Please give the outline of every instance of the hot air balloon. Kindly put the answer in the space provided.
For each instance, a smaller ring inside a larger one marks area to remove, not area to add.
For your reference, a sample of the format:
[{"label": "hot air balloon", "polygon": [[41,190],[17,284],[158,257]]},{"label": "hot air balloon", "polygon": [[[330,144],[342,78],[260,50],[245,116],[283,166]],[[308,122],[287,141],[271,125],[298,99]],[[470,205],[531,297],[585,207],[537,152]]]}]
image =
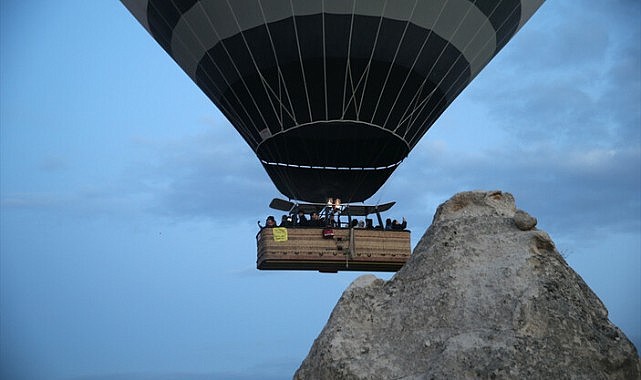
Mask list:
[{"label": "hot air balloon", "polygon": [[[381,187],[447,107],[536,11],[544,0],[121,0],[153,37],[222,112],[253,150],[277,188],[289,201],[274,199],[270,207],[291,213],[323,212],[328,222],[345,214],[351,226],[353,217],[375,215],[382,226],[380,212],[389,209],[394,203],[374,206],[354,205],[371,197]],[[336,229],[298,228],[262,228],[257,237],[257,269],[297,269],[333,272],[344,270],[397,271],[410,256],[410,232],[357,228]]]},{"label": "hot air balloon", "polygon": [[348,202],[361,202],[369,198],[380,188],[447,107],[532,15],[544,0],[163,0],[121,0],[133,15],[223,113],[253,150],[278,190],[288,198],[308,202],[324,202],[330,197]]}]

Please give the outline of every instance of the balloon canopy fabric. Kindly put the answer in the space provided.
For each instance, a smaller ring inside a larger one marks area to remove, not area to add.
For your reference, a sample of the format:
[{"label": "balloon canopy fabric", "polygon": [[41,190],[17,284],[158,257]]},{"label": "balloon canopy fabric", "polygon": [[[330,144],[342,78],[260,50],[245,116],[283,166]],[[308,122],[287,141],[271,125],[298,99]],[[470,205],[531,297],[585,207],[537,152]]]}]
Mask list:
[{"label": "balloon canopy fabric", "polygon": [[254,151],[279,191],[290,198],[310,202],[323,202],[331,197],[348,202],[363,202],[379,189],[446,108],[542,4],[542,0],[121,0],[155,39],[220,109]]}]

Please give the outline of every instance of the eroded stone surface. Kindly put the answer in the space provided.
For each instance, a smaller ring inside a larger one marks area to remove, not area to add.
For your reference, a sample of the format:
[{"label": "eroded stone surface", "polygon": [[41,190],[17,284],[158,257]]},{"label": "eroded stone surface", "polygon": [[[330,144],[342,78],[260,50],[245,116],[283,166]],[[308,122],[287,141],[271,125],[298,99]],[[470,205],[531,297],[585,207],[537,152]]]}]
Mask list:
[{"label": "eroded stone surface", "polygon": [[525,211],[521,210],[517,210],[513,218],[516,226],[523,231],[527,231],[533,229],[537,223],[537,219],[533,217]]},{"label": "eroded stone surface", "polygon": [[420,379],[443,378],[522,378],[637,379],[641,377],[641,366],[636,349],[620,330],[609,321],[605,307],[579,276],[564,261],[548,234],[533,227],[524,229],[517,227],[514,198],[509,193],[476,191],[457,194],[438,208],[432,225],[425,233],[407,264],[388,282],[369,275],[359,278],[345,291],[332,313],[328,322],[295,375],[294,379]]}]

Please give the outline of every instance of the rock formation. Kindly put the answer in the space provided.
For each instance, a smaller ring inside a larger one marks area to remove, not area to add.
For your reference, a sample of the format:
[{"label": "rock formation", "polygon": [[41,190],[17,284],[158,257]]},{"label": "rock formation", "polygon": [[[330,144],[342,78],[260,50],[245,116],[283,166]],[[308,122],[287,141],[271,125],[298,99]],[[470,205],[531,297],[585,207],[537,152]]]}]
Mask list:
[{"label": "rock formation", "polygon": [[565,263],[548,234],[535,228],[536,220],[525,212],[516,210],[513,196],[507,193],[478,191],[457,194],[438,208],[432,224],[420,241],[408,263],[388,282],[369,275],[361,276],[345,291],[332,313],[329,320],[295,375],[295,379],[434,379],[494,378],[555,379],[641,379],[641,363],[634,345],[609,321],[605,307],[579,276]]}]

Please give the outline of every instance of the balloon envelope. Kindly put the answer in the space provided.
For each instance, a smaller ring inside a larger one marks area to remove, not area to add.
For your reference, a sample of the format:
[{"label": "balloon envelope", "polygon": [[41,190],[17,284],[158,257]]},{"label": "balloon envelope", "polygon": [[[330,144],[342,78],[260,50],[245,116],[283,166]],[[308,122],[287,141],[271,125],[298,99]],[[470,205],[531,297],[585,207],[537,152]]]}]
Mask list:
[{"label": "balloon envelope", "polygon": [[279,191],[290,198],[310,202],[324,202],[328,197],[339,198],[346,202],[364,201],[377,191],[446,108],[542,4],[542,0],[173,0],[121,0],[156,40],[220,109],[254,151]]}]

